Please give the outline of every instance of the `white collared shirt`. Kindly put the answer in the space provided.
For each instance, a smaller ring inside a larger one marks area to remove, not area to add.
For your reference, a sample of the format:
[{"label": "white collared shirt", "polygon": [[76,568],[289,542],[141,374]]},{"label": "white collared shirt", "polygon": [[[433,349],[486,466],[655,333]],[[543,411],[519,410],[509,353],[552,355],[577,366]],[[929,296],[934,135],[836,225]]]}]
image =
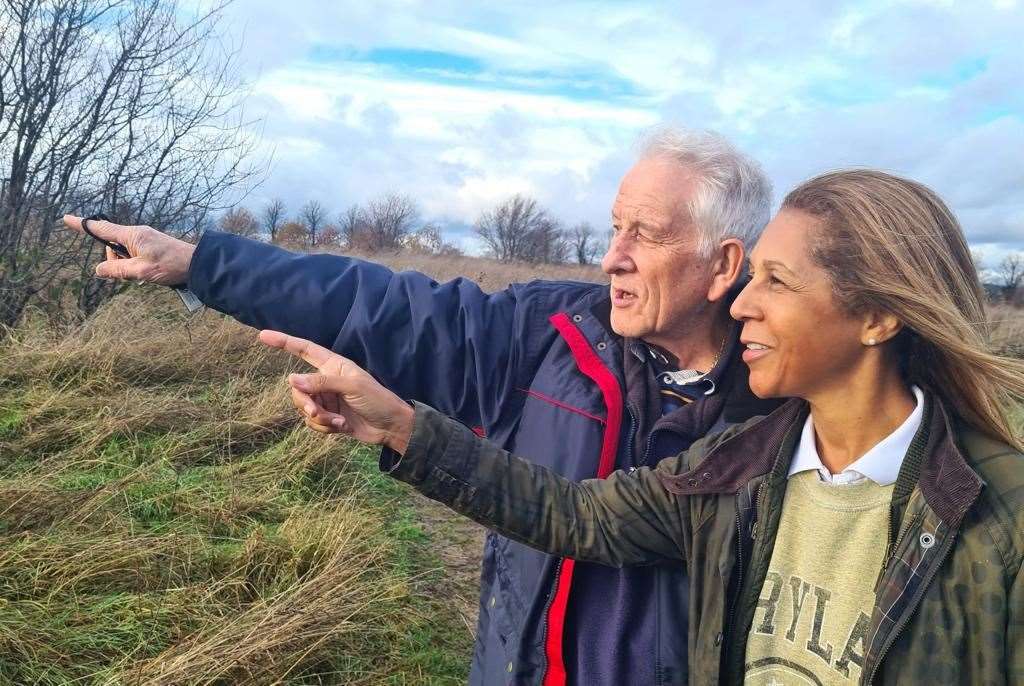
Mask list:
[{"label": "white collared shirt", "polygon": [[916,400],[916,407],[901,425],[841,472],[833,475],[823,464],[817,451],[812,416],[807,417],[789,472],[788,476],[809,470],[817,470],[821,481],[837,485],[852,484],[868,479],[884,487],[896,482],[903,461],[913,439],[921,425],[925,397],[919,387],[913,385],[912,390]]}]

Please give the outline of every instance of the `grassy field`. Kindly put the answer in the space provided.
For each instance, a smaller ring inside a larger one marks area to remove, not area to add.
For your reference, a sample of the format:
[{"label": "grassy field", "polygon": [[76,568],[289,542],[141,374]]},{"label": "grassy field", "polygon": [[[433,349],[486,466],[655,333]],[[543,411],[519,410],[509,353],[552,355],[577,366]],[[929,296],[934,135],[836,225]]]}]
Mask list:
[{"label": "grassy field", "polygon": [[283,376],[293,362],[256,345],[253,331],[211,312],[186,325],[170,292],[139,288],[113,302],[79,330],[58,335],[44,326],[26,326],[0,348],[0,684],[126,683],[451,684],[464,682],[471,643],[470,623],[451,598],[457,593],[424,526],[420,502],[376,471],[376,451],[335,437],[324,438],[301,427],[286,397]]}]

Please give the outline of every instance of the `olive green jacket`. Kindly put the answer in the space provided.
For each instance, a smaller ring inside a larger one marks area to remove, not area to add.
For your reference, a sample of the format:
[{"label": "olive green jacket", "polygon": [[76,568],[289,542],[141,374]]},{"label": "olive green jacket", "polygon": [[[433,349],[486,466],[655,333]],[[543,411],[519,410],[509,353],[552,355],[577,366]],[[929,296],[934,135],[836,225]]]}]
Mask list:
[{"label": "olive green jacket", "polygon": [[[793,452],[808,410],[804,401],[792,400],[774,412],[695,443],[690,450],[650,468],[615,473],[606,479],[575,483],[503,451],[426,406],[416,405],[415,429],[404,457],[384,450],[380,467],[426,494],[510,538],[552,554],[614,566],[641,565],[683,561],[688,566],[690,587],[689,654],[692,684],[741,684],[747,639],[772,552]],[[864,684],[1024,684],[1024,582],[1020,575],[1024,541],[1024,455],[956,423],[929,394],[921,429],[910,447],[894,489],[891,522],[887,560],[878,577],[873,612],[858,654],[853,657]]]}]

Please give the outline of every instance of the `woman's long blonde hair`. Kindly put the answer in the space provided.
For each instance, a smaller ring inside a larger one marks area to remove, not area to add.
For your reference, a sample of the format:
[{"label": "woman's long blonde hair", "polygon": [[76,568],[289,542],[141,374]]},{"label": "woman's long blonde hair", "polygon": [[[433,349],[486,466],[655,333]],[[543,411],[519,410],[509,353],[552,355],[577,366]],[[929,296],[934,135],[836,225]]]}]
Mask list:
[{"label": "woman's long blonde hair", "polygon": [[1011,404],[1024,402],[1024,361],[995,354],[990,346],[984,294],[961,226],[943,201],[925,185],[875,170],[850,170],[826,173],[802,184],[788,194],[781,207],[799,210],[818,218],[823,224],[811,246],[814,259],[828,271],[836,299],[848,312],[887,311],[899,318],[905,328],[893,342],[907,381],[932,390],[968,424],[1021,450],[1021,429],[1012,425]]}]

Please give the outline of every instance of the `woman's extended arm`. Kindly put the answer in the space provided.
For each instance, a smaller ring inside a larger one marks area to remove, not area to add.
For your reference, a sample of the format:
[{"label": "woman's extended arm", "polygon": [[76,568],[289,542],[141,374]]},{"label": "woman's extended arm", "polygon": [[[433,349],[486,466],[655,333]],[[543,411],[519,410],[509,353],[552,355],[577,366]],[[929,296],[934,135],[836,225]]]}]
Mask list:
[{"label": "woman's extended arm", "polygon": [[319,369],[319,373],[290,376],[293,400],[311,427],[323,432],[325,424],[363,441],[385,445],[380,467],[436,500],[508,537],[552,554],[614,566],[641,565],[683,558],[689,508],[662,486],[657,472],[677,472],[683,457],[662,461],[655,471],[645,467],[628,473],[616,472],[607,479],[572,482],[551,471],[514,456],[474,434],[471,430],[425,405],[410,406],[352,362],[316,344],[275,332],[263,331],[260,340],[302,358]]},{"label": "woman's extended arm", "polygon": [[[526,461],[475,435],[470,429],[425,405],[416,404],[414,427],[403,455],[386,448],[381,457],[381,468],[430,497],[509,538],[551,554],[613,566],[641,565],[683,558],[684,520],[689,516],[686,508],[661,485],[656,471],[645,467],[628,473],[619,471],[602,480],[570,481],[545,468]],[[681,458],[666,459],[657,470],[672,470]]]}]

